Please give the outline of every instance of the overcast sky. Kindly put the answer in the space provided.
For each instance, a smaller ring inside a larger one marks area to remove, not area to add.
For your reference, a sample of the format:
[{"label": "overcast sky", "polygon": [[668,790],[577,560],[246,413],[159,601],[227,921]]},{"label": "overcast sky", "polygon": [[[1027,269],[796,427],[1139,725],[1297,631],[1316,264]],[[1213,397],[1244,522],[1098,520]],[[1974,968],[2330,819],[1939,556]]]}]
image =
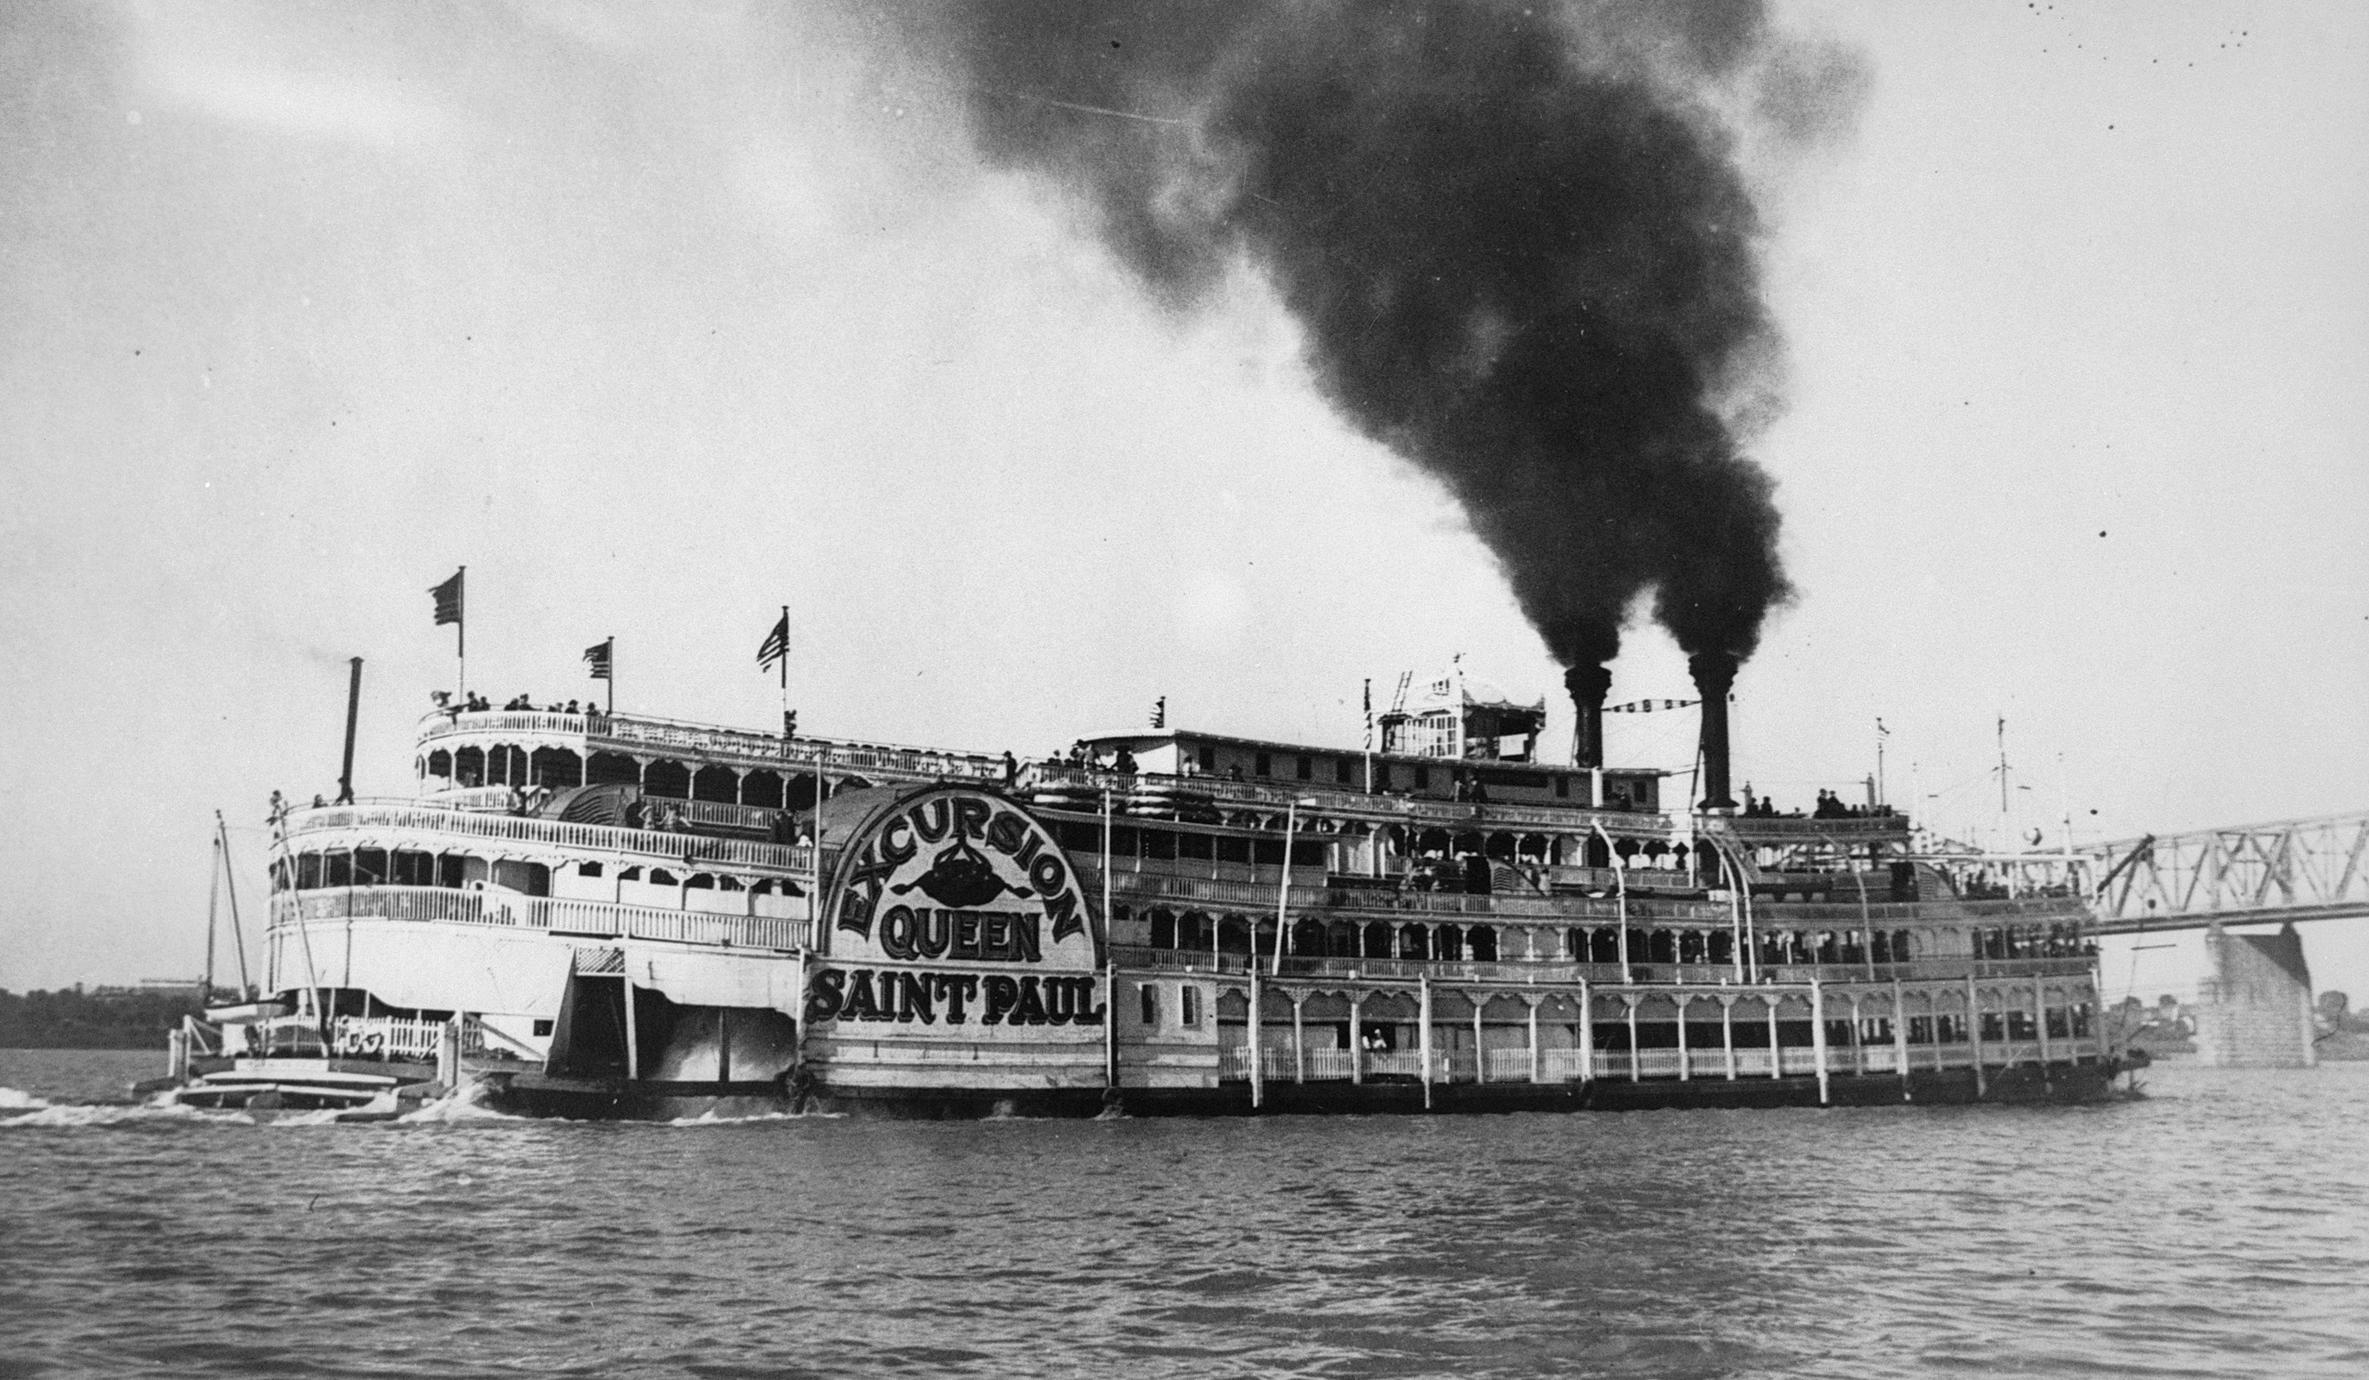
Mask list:
[{"label": "overcast sky", "polygon": [[[1249,270],[1190,317],[1152,307],[1049,186],[980,163],[953,97],[858,22],[767,6],[8,5],[0,17],[0,687],[13,718],[0,759],[18,794],[0,846],[0,987],[191,974],[202,954],[210,812],[227,812],[256,914],[265,796],[335,790],[348,655],[367,658],[358,789],[402,793],[415,717],[454,675],[452,630],[431,628],[427,586],[468,565],[470,682],[487,695],[583,696],[583,646],[616,636],[619,709],[765,727],[777,697],[752,655],[783,602],[793,606],[792,698],[824,735],[1041,753],[1169,702],[1172,725],[1353,745],[1360,683],[1450,658],[1522,695],[1552,695],[1554,752],[1570,738],[1557,672],[1443,491],[1337,421],[1310,387],[1293,327]],[[1763,169],[1768,295],[1788,343],[1788,412],[1753,445],[1777,483],[1796,597],[1737,684],[1737,776],[1788,807],[1872,773],[1880,715],[1889,795],[1961,836],[1997,827],[1999,717],[2027,828],[2072,814],[2077,840],[2369,809],[2369,464],[2369,5],[2022,3],[1798,3],[1783,21],[1856,47],[1871,79],[1854,131],[1813,155]],[[1612,700],[1692,694],[1675,648],[1642,624],[1616,666]],[[1615,760],[1686,769],[1691,718],[1614,716]],[[2369,943],[2334,924],[2309,934],[2320,982],[2369,996]],[[2111,996],[2192,985],[2177,952],[2110,964]]]}]

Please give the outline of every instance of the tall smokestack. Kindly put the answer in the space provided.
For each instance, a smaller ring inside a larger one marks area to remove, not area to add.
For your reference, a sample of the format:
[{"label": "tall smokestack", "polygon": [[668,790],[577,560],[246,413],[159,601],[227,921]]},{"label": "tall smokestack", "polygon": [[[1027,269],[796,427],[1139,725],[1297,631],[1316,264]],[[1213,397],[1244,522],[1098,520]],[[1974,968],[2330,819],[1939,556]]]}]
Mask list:
[{"label": "tall smokestack", "polygon": [[358,656],[351,659],[348,714],[346,722],[338,804],[348,804],[354,800],[352,777],[363,659]]},{"label": "tall smokestack", "polygon": [[1728,698],[1739,664],[1739,658],[1726,652],[1704,652],[1689,656],[1688,665],[1701,697],[1701,753],[1703,768],[1703,795],[1700,806],[1707,810],[1733,810],[1738,806],[1730,793],[1730,754]]},{"label": "tall smokestack", "polygon": [[1575,707],[1574,766],[1592,769],[1604,766],[1603,706],[1611,681],[1609,668],[1599,665],[1571,667],[1565,671],[1564,680]]}]

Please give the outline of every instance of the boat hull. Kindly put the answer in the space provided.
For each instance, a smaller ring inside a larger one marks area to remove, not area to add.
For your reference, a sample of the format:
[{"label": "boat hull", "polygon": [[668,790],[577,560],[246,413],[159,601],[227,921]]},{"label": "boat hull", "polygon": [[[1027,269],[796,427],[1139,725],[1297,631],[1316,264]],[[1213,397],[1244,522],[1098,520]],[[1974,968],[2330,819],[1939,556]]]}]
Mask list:
[{"label": "boat hull", "polygon": [[820,1081],[792,1091],[782,1083],[664,1083],[558,1079],[529,1074],[507,1079],[484,1096],[488,1107],[523,1115],[585,1120],[672,1120],[806,1114],[904,1120],[1174,1116],[1476,1114],[1858,1106],[2085,1103],[2110,1099],[2118,1066],[2091,1062],[1985,1070],[1979,1088],[1971,1069],[1921,1070],[1908,1075],[1831,1076],[1823,1094],[1816,1079],[1597,1080],[1583,1083],[1436,1084],[1427,1091],[1416,1079],[1268,1084],[1255,1108],[1248,1084],[1123,1089],[1116,1095],[1100,1087],[994,1090],[942,1087],[835,1087]]}]

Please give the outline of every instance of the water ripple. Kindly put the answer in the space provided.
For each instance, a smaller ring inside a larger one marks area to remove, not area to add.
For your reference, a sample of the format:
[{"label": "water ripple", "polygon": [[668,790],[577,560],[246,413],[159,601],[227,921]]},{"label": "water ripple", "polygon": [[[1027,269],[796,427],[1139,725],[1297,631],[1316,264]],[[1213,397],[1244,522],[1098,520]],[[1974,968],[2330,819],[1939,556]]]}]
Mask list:
[{"label": "water ripple", "polygon": [[79,1101],[1,1064],[0,1178],[0,1377],[60,1375],[908,1375],[1393,1376],[2356,1375],[2369,1372],[2369,1324],[2356,1305],[2369,1262],[2369,1068],[2244,1075],[2157,1069],[2152,1101],[2089,1109],[1883,1108],[1725,1113],[948,1125],[799,1117],[620,1128],[443,1115],[373,1126],[297,1125]]}]

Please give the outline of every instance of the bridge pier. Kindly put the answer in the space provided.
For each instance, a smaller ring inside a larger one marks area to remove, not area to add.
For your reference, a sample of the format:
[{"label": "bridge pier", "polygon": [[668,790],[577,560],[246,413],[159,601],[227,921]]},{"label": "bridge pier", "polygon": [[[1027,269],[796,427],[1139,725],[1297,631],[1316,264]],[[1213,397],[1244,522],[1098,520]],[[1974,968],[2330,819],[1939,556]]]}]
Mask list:
[{"label": "bridge pier", "polygon": [[2312,986],[2300,936],[2291,922],[2272,934],[2228,934],[2217,922],[2208,928],[2204,941],[2209,974],[2200,985],[2196,1040],[2201,1065],[2252,1068],[2315,1066]]}]

